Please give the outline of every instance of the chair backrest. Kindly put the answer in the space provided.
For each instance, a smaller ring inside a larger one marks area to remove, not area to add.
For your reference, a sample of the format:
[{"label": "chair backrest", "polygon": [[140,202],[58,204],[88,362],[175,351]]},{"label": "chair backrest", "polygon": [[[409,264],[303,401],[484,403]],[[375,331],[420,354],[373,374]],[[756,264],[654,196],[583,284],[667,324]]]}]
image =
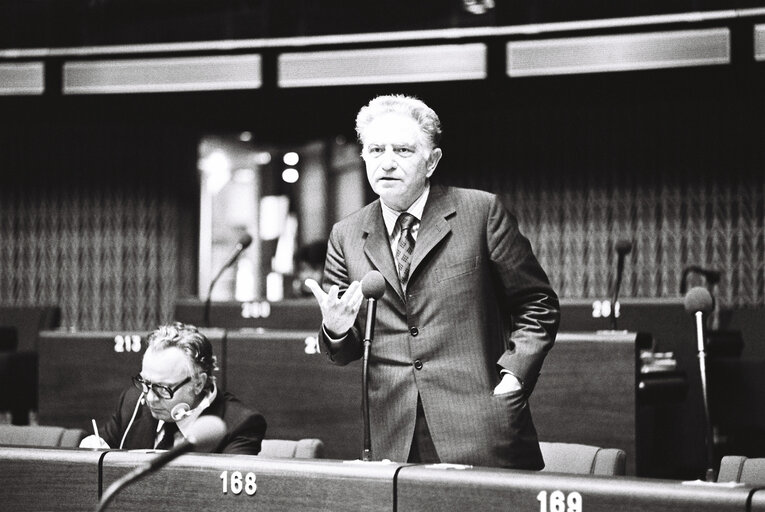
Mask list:
[{"label": "chair backrest", "polygon": [[13,425],[0,425],[0,445],[26,446],[47,447],[69,447],[73,448],[78,447],[80,442],[86,435],[85,431],[81,429],[70,429],[54,426],[25,425],[21,426]]},{"label": "chair backrest", "polygon": [[266,457],[287,458],[323,458],[324,454],[324,444],[320,439],[310,438],[297,440],[263,439],[259,455]]},{"label": "chair backrest", "polygon": [[14,328],[16,336],[14,351],[35,351],[37,347],[38,332],[57,328],[60,324],[61,311],[59,306],[1,306],[0,311],[0,326]]},{"label": "chair backrest", "polygon": [[718,482],[736,482],[753,485],[765,485],[765,458],[748,458],[744,456],[724,456],[721,461],[719,473],[717,479]]},{"label": "chair backrest", "polygon": [[626,474],[626,454],[622,449],[608,448],[602,448],[588,445],[556,442],[539,442],[545,464],[543,471],[562,473],[613,476]]}]

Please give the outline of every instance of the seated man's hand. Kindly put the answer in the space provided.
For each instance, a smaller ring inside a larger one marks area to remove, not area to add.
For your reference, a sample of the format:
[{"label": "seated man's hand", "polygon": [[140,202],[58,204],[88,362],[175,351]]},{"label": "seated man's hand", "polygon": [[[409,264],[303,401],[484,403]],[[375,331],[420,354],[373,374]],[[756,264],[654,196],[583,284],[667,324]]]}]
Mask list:
[{"label": "seated man's hand", "polygon": [[343,295],[339,297],[339,288],[336,284],[330,287],[329,293],[325,293],[316,281],[312,279],[308,279],[304,282],[314,295],[321,309],[324,327],[331,335],[344,336],[353,325],[363,301],[363,296],[360,281],[353,281]]},{"label": "seated man's hand", "polygon": [[102,438],[94,435],[89,435],[82,440],[79,445],[80,448],[107,449],[111,448]]}]

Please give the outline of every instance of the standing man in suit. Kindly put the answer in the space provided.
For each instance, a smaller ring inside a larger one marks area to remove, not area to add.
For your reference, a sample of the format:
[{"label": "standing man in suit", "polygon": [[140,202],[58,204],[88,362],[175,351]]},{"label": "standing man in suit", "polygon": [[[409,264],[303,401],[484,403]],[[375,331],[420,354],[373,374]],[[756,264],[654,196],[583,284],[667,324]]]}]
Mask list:
[{"label": "standing man in suit", "polygon": [[320,337],[332,363],[343,365],[362,356],[363,325],[361,280],[370,270],[378,270],[386,280],[385,295],[378,301],[376,331],[369,362],[370,424],[373,457],[404,462],[443,462],[523,469],[540,469],[544,466],[528,402],[544,359],[553,344],[559,321],[559,301],[516,221],[492,193],[432,185],[429,180],[442,157],[440,120],[434,111],[417,98],[395,95],[375,98],[358,112],[356,126],[369,183],[379,199],[336,224],[331,231],[324,273],[325,292],[315,281],[307,281],[321,308],[323,321]]},{"label": "standing man in suit", "polygon": [[169,449],[183,440],[191,425],[202,415],[216,415],[225,422],[226,434],[213,452],[258,455],[266,429],[266,421],[260,413],[245,406],[231,394],[217,389],[213,373],[217,368],[210,341],[193,325],[177,323],[161,326],[148,336],[148,346],[144,355],[141,372],[133,378],[133,385],[122,393],[116,410],[100,434],[101,440],[89,435],[81,444],[82,447],[139,449]]}]

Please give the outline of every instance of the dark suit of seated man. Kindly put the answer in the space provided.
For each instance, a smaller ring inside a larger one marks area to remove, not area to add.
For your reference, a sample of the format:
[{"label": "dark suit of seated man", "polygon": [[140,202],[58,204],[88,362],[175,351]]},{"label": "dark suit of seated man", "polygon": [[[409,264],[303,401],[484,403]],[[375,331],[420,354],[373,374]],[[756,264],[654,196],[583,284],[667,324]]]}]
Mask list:
[{"label": "dark suit of seated man", "polygon": [[216,368],[215,360],[209,340],[193,326],[177,323],[160,327],[149,335],[147,349],[144,355],[141,373],[132,378],[134,386],[125,390],[120,397],[118,407],[100,433],[102,439],[90,436],[81,442],[81,447],[139,449],[169,449],[184,439],[184,434],[201,415],[216,415],[225,422],[226,434],[213,452],[258,455],[266,429],[266,421],[262,414],[247,407],[230,393],[223,392],[216,387],[213,372]]}]

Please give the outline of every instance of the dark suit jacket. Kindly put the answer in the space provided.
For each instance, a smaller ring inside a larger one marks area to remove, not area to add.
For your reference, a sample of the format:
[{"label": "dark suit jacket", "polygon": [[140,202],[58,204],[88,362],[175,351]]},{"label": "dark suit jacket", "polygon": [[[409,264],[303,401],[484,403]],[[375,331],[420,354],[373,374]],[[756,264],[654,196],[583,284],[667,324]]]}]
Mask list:
[{"label": "dark suit jacket", "polygon": [[[266,429],[266,421],[262,414],[246,407],[230,393],[223,392],[219,389],[216,398],[208,408],[203,411],[201,415],[214,415],[222,418],[226,426],[226,435],[212,453],[232,453],[258,455]],[[102,437],[111,448],[118,448],[141,394],[136,388],[132,387],[125,390],[120,397],[117,409],[104,427],[106,434]],[[147,405],[140,405],[135,419],[127,434],[123,449],[153,449],[158,422],[151,414]]]},{"label": "dark suit jacket", "polygon": [[[516,221],[494,195],[482,191],[431,186],[414,251],[406,297],[399,283],[378,199],[335,225],[330,236],[324,279],[325,288],[337,283],[343,291],[353,280],[360,280],[371,270],[379,270],[386,280],[386,293],[378,302],[374,341],[371,347],[369,377],[372,456],[406,462],[413,435],[419,393],[440,461],[538,470],[544,466],[527,400],[539,374],[547,351],[553,346],[559,320],[559,301]],[[321,336],[332,362],[343,365],[362,356],[363,323],[366,317],[363,306],[355,325],[338,347],[331,348],[325,336]],[[523,392],[493,396],[503,367],[519,378],[524,386]]]}]

